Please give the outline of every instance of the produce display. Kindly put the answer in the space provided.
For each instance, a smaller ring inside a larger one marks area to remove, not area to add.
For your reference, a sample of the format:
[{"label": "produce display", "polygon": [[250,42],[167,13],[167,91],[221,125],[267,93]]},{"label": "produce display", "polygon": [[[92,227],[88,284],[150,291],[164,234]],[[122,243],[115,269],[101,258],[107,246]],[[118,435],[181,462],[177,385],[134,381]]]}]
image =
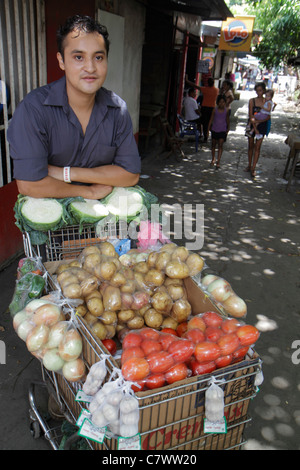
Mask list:
[{"label": "produce display", "polygon": [[249,347],[254,345],[259,337],[259,331],[253,326],[245,324],[235,319],[224,318],[215,312],[207,312],[189,318],[179,337],[177,330],[165,330],[159,331],[149,328],[129,332],[123,337],[122,342],[121,371],[125,379],[138,383],[138,390],[153,389],[182,380],[190,376],[202,375],[242,360],[248,352]]},{"label": "produce display", "polygon": [[247,306],[244,300],[235,293],[232,288],[229,282],[221,277],[211,274],[206,274],[201,280],[201,286],[215,302],[218,307],[229,315],[233,317],[240,318],[245,317],[247,313]]},{"label": "produce display", "polygon": [[183,279],[199,273],[205,264],[201,256],[173,243],[162,245],[159,250],[143,253],[132,250],[125,255],[119,256],[111,243],[106,241],[99,244],[85,248],[75,261],[60,264],[56,271],[57,281],[65,297],[71,299],[82,299],[83,303],[77,308],[77,314],[83,316],[96,336],[102,340],[112,338],[123,329],[139,329],[145,326],[158,329],[167,327],[176,328],[180,322],[186,321],[192,312]]}]

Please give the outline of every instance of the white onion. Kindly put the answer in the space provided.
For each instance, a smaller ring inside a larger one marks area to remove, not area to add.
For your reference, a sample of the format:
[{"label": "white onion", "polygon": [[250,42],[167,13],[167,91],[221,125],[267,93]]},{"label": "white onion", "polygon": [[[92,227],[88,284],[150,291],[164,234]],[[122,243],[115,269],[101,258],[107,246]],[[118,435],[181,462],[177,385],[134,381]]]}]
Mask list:
[{"label": "white onion", "polygon": [[18,326],[17,333],[20,338],[25,342],[29,333],[35,326],[35,324],[29,319],[25,320]]},{"label": "white onion", "polygon": [[138,426],[136,425],[128,425],[122,424],[120,427],[120,435],[124,437],[130,437],[136,435],[138,432]]},{"label": "white onion", "polygon": [[243,299],[236,295],[237,294],[232,294],[229,298],[224,301],[222,305],[226,312],[232,316],[237,318],[244,317],[247,313],[247,308],[246,304]]},{"label": "white onion", "polygon": [[26,341],[26,345],[28,350],[32,352],[36,351],[42,348],[47,342],[49,334],[49,328],[45,325],[38,325],[33,328],[28,334]]},{"label": "white onion", "polygon": [[37,325],[45,324],[47,326],[52,326],[58,322],[60,318],[61,314],[61,308],[54,304],[49,303],[42,305],[35,310],[33,318],[34,323]]},{"label": "white onion", "polygon": [[27,319],[28,319],[28,317],[27,313],[25,309],[23,309],[16,314],[13,319],[13,327],[16,332],[21,323]]},{"label": "white onion", "polygon": [[208,285],[207,289],[208,293],[210,293],[216,301],[223,303],[233,292],[229,283],[225,280],[221,278],[219,278]]},{"label": "white onion", "polygon": [[201,280],[201,284],[203,287],[207,287],[209,284],[218,279],[219,279],[219,277],[215,275],[209,274],[207,275],[205,275]]},{"label": "white onion", "polygon": [[43,305],[51,303],[50,302],[50,301],[45,299],[39,298],[41,299],[35,299],[30,302],[25,306],[25,310],[29,313],[33,313],[36,309]]},{"label": "white onion", "polygon": [[110,403],[105,403],[102,407],[102,411],[104,416],[107,420],[107,422],[112,422],[117,420],[118,418],[118,408],[114,406],[109,404]]},{"label": "white onion", "polygon": [[99,409],[92,415],[92,419],[91,419],[93,424],[101,428],[102,427],[106,426],[107,422],[107,420],[104,416],[101,409]]},{"label": "white onion", "polygon": [[130,425],[137,425],[139,420],[139,411],[137,410],[126,414],[122,414],[121,416],[121,420],[123,424]]},{"label": "white onion", "polygon": [[62,371],[64,376],[68,381],[75,382],[80,381],[84,377],[86,370],[85,365],[82,359],[80,358],[79,358],[74,361],[66,362],[63,367]]},{"label": "white onion", "polygon": [[43,357],[43,364],[44,366],[47,370],[56,372],[63,368],[64,362],[59,355],[57,347],[53,349],[50,349],[46,351]]},{"label": "white onion", "polygon": [[138,401],[135,397],[131,396],[129,396],[124,398],[123,398],[121,402],[120,403],[120,412],[125,414],[126,413],[130,413],[133,411],[137,410],[139,405],[138,406]]},{"label": "white onion", "polygon": [[68,322],[59,321],[50,328],[49,336],[47,346],[50,349],[54,348],[58,348],[58,347],[60,343],[63,339],[68,327]]},{"label": "white onion", "polygon": [[82,340],[80,334],[74,329],[70,329],[72,330],[67,331],[64,337],[59,345],[59,353],[63,360],[68,361],[73,361],[79,357],[82,351]]}]

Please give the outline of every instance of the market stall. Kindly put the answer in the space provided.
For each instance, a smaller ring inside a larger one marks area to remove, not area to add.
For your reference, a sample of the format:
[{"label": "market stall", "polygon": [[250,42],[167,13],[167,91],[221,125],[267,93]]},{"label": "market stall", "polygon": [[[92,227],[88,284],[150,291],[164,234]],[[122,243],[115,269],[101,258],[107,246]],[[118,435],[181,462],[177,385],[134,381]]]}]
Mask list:
[{"label": "market stall", "polygon": [[[144,211],[157,199],[139,187],[118,189],[104,200],[93,202],[81,200],[44,200],[47,208],[39,201],[40,211],[29,206],[37,201],[19,196],[15,207],[16,221],[24,236],[25,257],[20,263],[14,296],[10,305],[15,331],[31,353],[40,361],[44,380],[50,382],[56,398],[69,422],[76,427],[73,439],[85,439],[90,449],[105,450],[220,450],[242,447],[245,425],[250,421],[249,406],[262,380],[261,361],[254,348],[259,336],[258,330],[246,321],[247,305],[236,293],[228,281],[210,272],[202,256],[174,243],[163,235],[161,225],[147,218]],[[43,429],[47,426],[40,418],[31,393],[31,403],[38,423]],[[53,448],[59,448],[55,438],[47,435]],[[129,236],[132,232],[138,235],[134,240]]]}]

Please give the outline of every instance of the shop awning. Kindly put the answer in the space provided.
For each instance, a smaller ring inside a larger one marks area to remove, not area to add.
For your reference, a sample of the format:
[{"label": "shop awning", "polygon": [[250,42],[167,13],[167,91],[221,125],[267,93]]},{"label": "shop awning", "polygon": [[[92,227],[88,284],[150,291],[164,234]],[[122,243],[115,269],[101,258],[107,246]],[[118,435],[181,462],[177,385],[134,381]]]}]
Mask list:
[{"label": "shop awning", "polygon": [[152,0],[149,2],[149,6],[167,10],[171,11],[175,11],[187,13],[192,14],[199,16],[204,20],[212,20],[216,21],[221,20],[226,20],[226,18],[234,16],[230,11],[224,1],[225,0]]}]

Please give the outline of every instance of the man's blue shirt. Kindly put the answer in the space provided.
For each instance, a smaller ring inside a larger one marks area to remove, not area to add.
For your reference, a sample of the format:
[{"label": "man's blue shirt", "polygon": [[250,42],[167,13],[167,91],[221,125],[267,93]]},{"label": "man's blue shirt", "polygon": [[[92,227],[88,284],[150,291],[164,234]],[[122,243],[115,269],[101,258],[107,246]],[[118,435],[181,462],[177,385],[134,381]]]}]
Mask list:
[{"label": "man's blue shirt", "polygon": [[132,122],[125,103],[122,99],[112,92],[102,88],[97,92],[93,109],[85,134],[77,117],[68,103],[65,76],[59,80],[30,92],[18,106],[14,113],[13,117],[8,129],[8,139],[10,146],[10,152],[14,165],[14,178],[19,180],[36,181],[46,177],[48,173],[48,164],[61,167],[67,166],[74,167],[91,168],[111,164],[119,166],[132,173],[140,173],[141,167],[141,161],[133,133]]}]

